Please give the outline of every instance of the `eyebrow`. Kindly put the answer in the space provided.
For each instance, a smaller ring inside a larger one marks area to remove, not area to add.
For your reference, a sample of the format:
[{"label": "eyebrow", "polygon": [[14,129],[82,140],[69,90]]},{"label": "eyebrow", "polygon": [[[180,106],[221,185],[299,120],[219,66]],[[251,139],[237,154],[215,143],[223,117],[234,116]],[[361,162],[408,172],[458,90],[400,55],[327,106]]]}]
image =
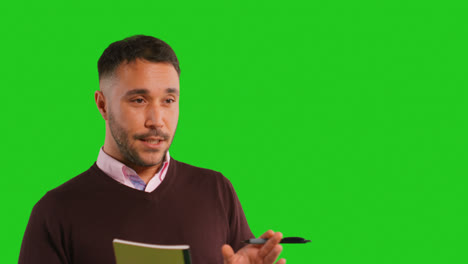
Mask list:
[{"label": "eyebrow", "polygon": [[[151,92],[147,89],[141,88],[139,89],[134,89],[127,92],[126,93],[125,95],[126,97],[134,95],[145,95],[150,93]],[[167,93],[172,93],[178,95],[179,95],[179,90],[175,88],[168,88],[164,91]]]},{"label": "eyebrow", "polygon": [[167,88],[166,91],[166,93],[172,93],[178,95],[179,95],[179,90],[175,88]]},{"label": "eyebrow", "polygon": [[125,96],[140,95],[145,94],[149,94],[149,90],[145,89],[132,89],[134,90],[127,91],[125,95]]}]

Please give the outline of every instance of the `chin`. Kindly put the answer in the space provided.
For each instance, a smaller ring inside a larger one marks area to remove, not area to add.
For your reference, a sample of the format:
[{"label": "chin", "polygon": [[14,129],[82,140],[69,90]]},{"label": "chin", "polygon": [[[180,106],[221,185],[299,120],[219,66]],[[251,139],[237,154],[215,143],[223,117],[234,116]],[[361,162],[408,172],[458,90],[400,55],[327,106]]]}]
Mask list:
[{"label": "chin", "polygon": [[145,166],[149,167],[151,166],[155,166],[161,164],[164,160],[165,155],[163,154],[161,155],[151,155],[150,157],[146,157],[146,159],[144,156],[142,157],[141,158],[142,163],[146,165]]}]

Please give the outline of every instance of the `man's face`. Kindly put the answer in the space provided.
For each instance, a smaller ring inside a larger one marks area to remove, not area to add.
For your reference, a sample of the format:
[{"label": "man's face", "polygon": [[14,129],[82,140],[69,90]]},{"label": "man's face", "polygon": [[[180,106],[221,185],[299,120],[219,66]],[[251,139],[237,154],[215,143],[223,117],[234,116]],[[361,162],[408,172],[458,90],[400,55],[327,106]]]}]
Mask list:
[{"label": "man's face", "polygon": [[122,64],[116,69],[115,76],[102,83],[109,86],[104,88],[104,93],[107,103],[106,142],[104,148],[107,153],[128,165],[132,167],[147,167],[160,165],[172,142],[177,127],[179,112],[179,77],[172,64],[164,63],[155,63],[137,59],[135,62]]}]

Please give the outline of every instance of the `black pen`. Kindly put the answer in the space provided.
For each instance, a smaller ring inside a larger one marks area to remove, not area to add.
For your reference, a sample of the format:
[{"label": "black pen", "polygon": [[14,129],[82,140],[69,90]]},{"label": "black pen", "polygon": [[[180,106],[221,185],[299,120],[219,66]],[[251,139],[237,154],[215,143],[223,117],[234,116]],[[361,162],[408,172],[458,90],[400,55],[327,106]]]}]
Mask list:
[{"label": "black pen", "polygon": [[[298,244],[312,242],[309,240],[305,240],[304,238],[298,237],[284,237],[280,242],[281,244],[285,244],[289,243],[294,244]],[[244,243],[251,244],[265,244],[268,240],[269,239],[257,238],[255,239],[251,239],[243,241]]]}]

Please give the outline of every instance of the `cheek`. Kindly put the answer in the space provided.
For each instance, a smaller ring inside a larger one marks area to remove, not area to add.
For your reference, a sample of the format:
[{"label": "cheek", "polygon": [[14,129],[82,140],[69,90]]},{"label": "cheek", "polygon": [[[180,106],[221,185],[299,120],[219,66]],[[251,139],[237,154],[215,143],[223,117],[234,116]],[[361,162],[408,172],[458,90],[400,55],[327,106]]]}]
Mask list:
[{"label": "cheek", "polygon": [[144,123],[144,113],[142,109],[130,108],[126,108],[122,107],[120,111],[121,120],[120,118],[120,120],[123,126],[127,127],[129,130],[136,129],[143,123]]},{"label": "cheek", "polygon": [[176,112],[175,110],[172,114],[171,112],[170,119],[171,129],[174,130],[176,129],[178,123],[179,113],[178,108]]}]

